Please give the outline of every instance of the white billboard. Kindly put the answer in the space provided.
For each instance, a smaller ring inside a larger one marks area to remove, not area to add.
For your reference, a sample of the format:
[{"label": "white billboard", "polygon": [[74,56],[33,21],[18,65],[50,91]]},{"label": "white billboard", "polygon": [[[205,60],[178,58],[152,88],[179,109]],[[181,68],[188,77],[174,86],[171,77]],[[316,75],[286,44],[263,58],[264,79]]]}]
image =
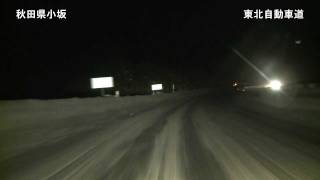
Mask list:
[{"label": "white billboard", "polygon": [[92,89],[105,88],[109,88],[114,87],[114,82],[113,77],[99,77],[97,78],[91,78],[91,87]]},{"label": "white billboard", "polygon": [[162,84],[155,84],[151,85],[151,87],[152,91],[160,90],[164,89],[163,88]]}]

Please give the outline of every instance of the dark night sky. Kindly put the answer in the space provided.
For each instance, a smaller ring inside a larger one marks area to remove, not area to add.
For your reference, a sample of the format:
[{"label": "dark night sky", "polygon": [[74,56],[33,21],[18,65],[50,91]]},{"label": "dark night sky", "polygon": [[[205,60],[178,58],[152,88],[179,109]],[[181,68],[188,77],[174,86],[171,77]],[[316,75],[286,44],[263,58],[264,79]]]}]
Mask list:
[{"label": "dark night sky", "polygon": [[[153,82],[174,82],[182,86],[191,87],[212,86],[218,84],[226,84],[235,79],[251,82],[258,82],[262,79],[230,51],[230,47],[235,47],[248,57],[270,76],[280,77],[289,82],[300,81],[320,81],[320,75],[318,70],[320,53],[319,42],[319,16],[312,6],[294,2],[286,3],[271,3],[259,4],[219,1],[208,4],[188,3],[165,4],[158,2],[146,4],[120,2],[116,4],[107,2],[80,2],[71,0],[67,1],[10,1],[2,2],[1,19],[1,48],[5,50],[1,54],[1,98],[33,98],[75,96],[88,93],[89,85],[89,78],[95,76],[115,76],[117,85],[121,89],[130,89],[138,91]],[[305,9],[305,20],[243,20],[243,9]],[[15,10],[20,8],[27,9],[36,9],[40,8],[49,9],[67,9],[67,20],[17,20],[15,16]],[[300,45],[295,44],[295,40],[303,40]]]}]

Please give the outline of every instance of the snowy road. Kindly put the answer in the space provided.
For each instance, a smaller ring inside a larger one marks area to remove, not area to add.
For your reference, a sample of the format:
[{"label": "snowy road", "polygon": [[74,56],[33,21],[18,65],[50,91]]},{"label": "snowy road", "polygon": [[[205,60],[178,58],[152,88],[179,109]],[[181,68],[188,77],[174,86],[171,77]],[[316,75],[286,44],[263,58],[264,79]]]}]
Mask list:
[{"label": "snowy road", "polygon": [[[204,180],[208,179],[253,180],[276,179],[291,180],[312,180],[320,179],[320,135],[319,126],[309,125],[313,120],[298,123],[291,119],[295,116],[285,117],[280,112],[271,115],[269,111],[259,111],[255,108],[246,107],[229,96],[211,94],[198,97],[192,96],[159,103],[149,108],[144,108],[126,111],[126,113],[113,113],[99,112],[88,115],[82,115],[80,120],[75,123],[71,120],[57,127],[55,133],[60,135],[50,139],[45,138],[34,145],[24,149],[14,148],[12,154],[8,153],[1,158],[0,164],[2,179],[24,179],[37,180],[70,179],[151,180]],[[26,132],[34,132],[42,128],[46,131],[47,126],[36,126],[20,127],[21,131],[26,133],[15,133],[20,143],[32,143]],[[13,133],[14,129],[9,130],[1,130],[0,134]],[[37,134],[31,137],[42,136]]]}]

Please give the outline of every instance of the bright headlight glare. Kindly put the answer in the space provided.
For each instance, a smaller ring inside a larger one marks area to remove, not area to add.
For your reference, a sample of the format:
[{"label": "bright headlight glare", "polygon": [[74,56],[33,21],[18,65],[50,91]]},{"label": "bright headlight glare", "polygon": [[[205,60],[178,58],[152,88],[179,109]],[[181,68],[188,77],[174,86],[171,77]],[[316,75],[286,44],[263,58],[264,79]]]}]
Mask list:
[{"label": "bright headlight glare", "polygon": [[266,86],[272,89],[271,90],[277,91],[281,90],[282,84],[279,80],[274,80],[270,81],[270,83]]}]

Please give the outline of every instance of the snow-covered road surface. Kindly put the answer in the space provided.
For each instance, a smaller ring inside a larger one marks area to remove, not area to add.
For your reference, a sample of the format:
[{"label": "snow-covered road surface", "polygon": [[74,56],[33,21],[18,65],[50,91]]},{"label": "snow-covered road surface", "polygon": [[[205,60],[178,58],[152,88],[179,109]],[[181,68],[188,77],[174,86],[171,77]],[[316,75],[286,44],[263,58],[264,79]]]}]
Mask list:
[{"label": "snow-covered road surface", "polygon": [[[271,111],[262,109],[268,107],[261,104],[249,105],[227,95],[202,93],[197,97],[194,92],[188,94],[167,96],[162,100],[154,100],[135,103],[131,106],[121,106],[117,109],[100,109],[105,104],[99,103],[99,110],[71,114],[56,120],[54,115],[41,122],[36,120],[29,123],[13,125],[8,122],[0,131],[2,136],[0,160],[1,179],[59,180],[66,179],[81,179],[90,180],[99,179],[122,180],[204,180],[208,179],[253,180],[275,179],[312,180],[320,179],[320,133],[318,123],[309,124],[319,118],[303,119],[300,114],[298,119],[291,115],[287,117],[281,112]],[[6,113],[7,121],[9,116],[7,109]],[[315,112],[315,117],[320,114]]]}]

